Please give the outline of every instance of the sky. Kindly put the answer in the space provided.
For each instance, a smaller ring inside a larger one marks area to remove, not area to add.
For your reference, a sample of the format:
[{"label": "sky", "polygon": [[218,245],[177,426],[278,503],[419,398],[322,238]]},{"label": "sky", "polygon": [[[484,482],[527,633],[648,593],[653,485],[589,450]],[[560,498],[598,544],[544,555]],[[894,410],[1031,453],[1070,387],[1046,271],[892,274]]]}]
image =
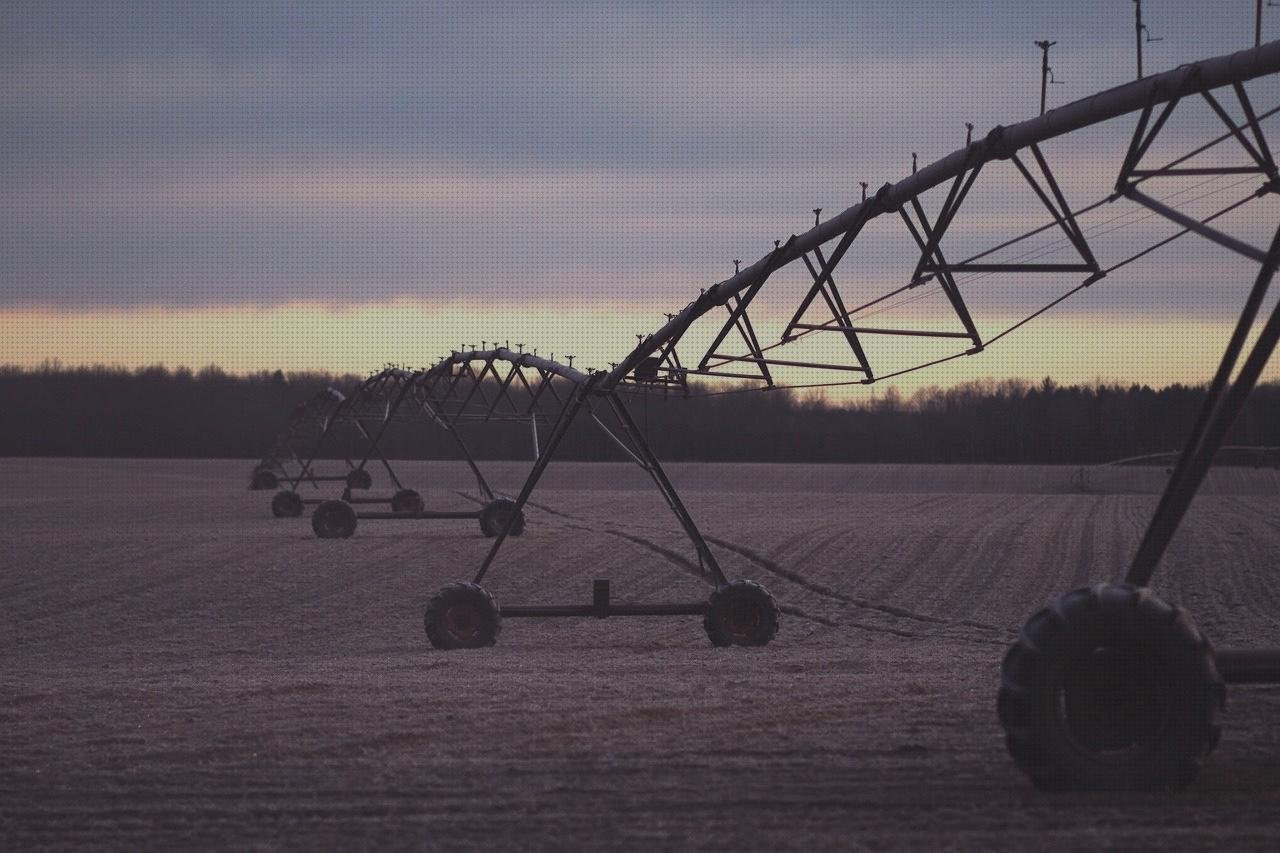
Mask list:
[{"label": "sky", "polygon": [[[789,236],[857,202],[862,180],[876,187],[958,148],[971,121],[977,135],[1038,113],[1040,39],[1055,39],[1050,108],[1129,80],[1135,75],[1132,1],[673,3],[10,3],[0,4],[0,363],[219,364],[231,370],[314,369],[365,372],[388,362],[422,365],[463,344],[509,340],[604,368],[698,293]],[[1187,238],[1111,277],[986,355],[911,376],[906,383],[947,384],[972,378],[1053,375],[1063,381],[1198,381],[1208,376],[1255,269],[1197,238]],[[1253,0],[1145,0],[1147,73],[1253,45]],[[1014,171],[994,164],[947,236],[953,256],[995,244],[1045,217]],[[1133,125],[1131,117],[1047,144],[1045,152],[1074,207],[1106,196]],[[900,287],[915,261],[901,227],[876,223],[836,276],[851,303]],[[1079,281],[1067,275],[971,282],[964,288],[981,330],[992,335]],[[1085,220],[1103,264],[1126,257],[1174,229],[1119,202]],[[1183,153],[1220,132],[1204,105],[1188,105],[1153,150],[1152,159]],[[880,339],[868,344],[884,373],[955,349],[955,341]],[[774,341],[805,287],[803,267],[773,284],[755,314]],[[956,320],[936,292],[896,308],[876,322],[953,329]],[[1253,187],[1190,181],[1160,190],[1203,214]],[[1267,201],[1223,224],[1264,245]],[[1280,104],[1280,85],[1267,79],[1248,87],[1259,111]],[[1280,38],[1279,8],[1264,10],[1264,39]],[[717,330],[710,320],[688,339],[695,345]],[[840,341],[827,340],[814,351],[836,357]]]}]

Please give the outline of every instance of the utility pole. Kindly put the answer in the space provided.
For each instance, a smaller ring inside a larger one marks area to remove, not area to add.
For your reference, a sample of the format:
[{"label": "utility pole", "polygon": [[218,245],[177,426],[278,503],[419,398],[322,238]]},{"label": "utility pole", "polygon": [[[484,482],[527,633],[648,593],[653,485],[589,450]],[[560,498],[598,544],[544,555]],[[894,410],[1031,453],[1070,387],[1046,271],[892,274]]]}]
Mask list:
[{"label": "utility pole", "polygon": [[1052,70],[1049,65],[1048,60],[1048,54],[1049,48],[1056,44],[1056,41],[1051,41],[1043,40],[1034,42],[1042,51],[1041,85],[1040,106],[1040,114],[1043,115],[1046,109],[1047,86],[1052,77]]}]

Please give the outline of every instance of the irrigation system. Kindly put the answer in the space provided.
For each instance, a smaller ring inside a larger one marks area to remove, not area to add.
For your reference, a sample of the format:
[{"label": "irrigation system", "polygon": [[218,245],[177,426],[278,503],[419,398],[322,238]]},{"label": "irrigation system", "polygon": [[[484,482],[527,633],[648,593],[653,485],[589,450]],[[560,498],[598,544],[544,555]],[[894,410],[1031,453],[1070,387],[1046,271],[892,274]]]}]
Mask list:
[{"label": "irrigation system", "polygon": [[[1054,307],[1179,238],[1199,238],[1257,264],[1258,270],[1207,396],[1124,580],[1069,592],[1030,618],[1003,661],[998,710],[1012,757],[1039,787],[1060,789],[1139,789],[1179,787],[1190,782],[1218,739],[1218,718],[1227,683],[1280,682],[1280,650],[1214,650],[1185,613],[1148,590],[1159,563],[1223,441],[1280,339],[1280,307],[1261,315],[1280,256],[1280,217],[1268,246],[1256,246],[1222,228],[1233,212],[1277,192],[1279,171],[1262,127],[1280,108],[1258,111],[1245,84],[1280,72],[1280,41],[1138,79],[967,141],[964,147],[867,196],[838,214],[778,243],[768,254],[700,293],[609,370],[587,370],[503,347],[459,350],[425,371],[375,379],[379,423],[353,419],[370,450],[348,468],[361,474],[373,454],[401,488],[378,446],[390,422],[402,417],[426,418],[452,437],[475,474],[486,504],[470,513],[493,538],[469,582],[447,585],[427,606],[424,625],[431,644],[444,650],[492,645],[505,617],[701,615],[710,640],[719,645],[764,646],[778,631],[779,607],[764,587],[747,580],[729,580],[628,408],[627,397],[638,389],[688,390],[690,378],[745,380],[760,388],[869,384],[983,352]],[[590,604],[552,606],[499,603],[482,587],[508,538],[524,531],[524,509],[574,421],[585,416],[608,434],[622,454],[646,472],[682,527],[713,591],[702,601],[615,605],[606,581],[597,581]],[[991,247],[953,261],[947,238],[977,183],[995,162],[1009,163],[1044,214],[1043,225],[991,239]],[[1127,146],[1111,153],[1116,177],[1108,196],[1076,207],[1042,145],[1125,116],[1134,119]],[[495,496],[460,437],[468,424],[497,418],[530,423],[536,460],[516,495]],[[983,334],[962,286],[975,277],[1011,276],[1017,281],[1048,273],[1073,276],[1071,287],[995,334]],[[904,228],[914,250],[903,260],[901,285],[856,305],[837,287],[836,270],[858,269],[856,248],[871,222],[883,218]],[[1176,233],[1111,259],[1079,219],[1106,204],[1128,205],[1176,225]],[[1174,160],[1152,165],[1150,151],[1173,115],[1198,103],[1220,123],[1219,132]],[[767,339],[749,312],[781,271],[794,264],[807,283],[778,339]],[[415,505],[402,511],[359,514],[348,493],[315,509],[319,535],[351,536],[358,519],[422,520],[463,516]],[[945,327],[903,328],[867,323],[866,316],[927,291],[941,293],[953,320]],[[865,344],[882,336],[955,342],[956,350],[905,368],[881,369]],[[1171,181],[1193,179],[1222,191],[1245,185],[1228,203],[1208,214],[1192,212],[1184,193],[1163,191]],[[833,335],[843,354],[839,360],[781,357],[785,348],[814,335]],[[1049,260],[1034,252],[1002,260],[1002,253],[1046,232],[1063,241],[1070,258]],[[368,411],[360,389],[325,417],[324,435],[345,410]],[[814,370],[813,383],[780,386],[776,371]],[[289,487],[312,480],[313,457],[299,463]],[[705,317],[713,323],[710,338],[687,334]]]}]

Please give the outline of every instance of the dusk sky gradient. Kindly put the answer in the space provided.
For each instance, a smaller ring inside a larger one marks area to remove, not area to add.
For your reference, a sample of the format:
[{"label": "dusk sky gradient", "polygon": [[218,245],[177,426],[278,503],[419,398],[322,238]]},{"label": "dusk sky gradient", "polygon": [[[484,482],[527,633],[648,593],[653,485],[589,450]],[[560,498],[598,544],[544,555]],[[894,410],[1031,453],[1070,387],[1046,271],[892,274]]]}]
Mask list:
[{"label": "dusk sky gradient", "polygon": [[[924,165],[963,145],[966,120],[981,134],[1038,112],[1039,38],[1054,38],[1052,107],[1134,78],[1133,5],[1129,0],[1082,2],[840,2],[766,4],[710,3],[4,3],[0,19],[0,362],[219,363],[236,370],[312,368],[365,371],[388,361],[422,364],[465,342],[516,338],[603,367],[704,288],[796,232],[857,202],[861,180],[875,187],[909,174],[913,151]],[[1207,377],[1256,267],[1196,238],[1185,239],[1102,283],[1024,336],[1007,354],[967,360],[920,381],[945,383],[978,376],[1055,375],[1066,380],[1198,380]],[[1145,0],[1144,17],[1158,41],[1145,46],[1149,73],[1253,45],[1253,0]],[[1130,117],[1046,145],[1046,152],[1075,207],[1107,195],[1133,124]],[[956,227],[954,254],[991,245],[1045,218],[1011,171],[991,167]],[[915,262],[900,233],[869,234],[838,277],[851,303],[901,285]],[[993,332],[1072,285],[1071,276],[973,284],[972,308]],[[1172,231],[1120,202],[1089,219],[1104,266]],[[1179,155],[1221,131],[1202,104],[1181,111],[1152,161]],[[1203,186],[1168,185],[1192,211],[1220,208],[1252,187]],[[1227,222],[1233,232],[1262,243],[1273,201]],[[901,308],[903,323],[947,322],[944,302],[925,299]],[[1260,111],[1280,104],[1280,84],[1266,79],[1248,87]],[[799,294],[780,291],[761,318],[789,313]],[[1263,40],[1280,36],[1280,9],[1267,9]],[[907,363],[935,352],[927,347],[884,354]]]}]

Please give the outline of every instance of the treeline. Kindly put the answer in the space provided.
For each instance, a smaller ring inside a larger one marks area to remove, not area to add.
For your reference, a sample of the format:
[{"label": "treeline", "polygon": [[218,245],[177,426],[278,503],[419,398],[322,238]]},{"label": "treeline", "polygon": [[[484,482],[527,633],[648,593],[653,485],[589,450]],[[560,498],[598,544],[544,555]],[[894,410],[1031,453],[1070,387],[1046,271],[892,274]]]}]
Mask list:
[{"label": "treeline", "polygon": [[[780,391],[684,398],[656,393],[630,395],[630,409],[661,458],[670,460],[1085,464],[1177,449],[1183,441],[1203,399],[1203,389],[1177,385],[1156,389],[1145,386],[1060,386],[1047,379],[1037,384],[1015,381],[974,383],[943,390],[924,390],[905,400],[891,390],[855,407]],[[0,456],[85,456],[259,458],[269,450],[292,408],[326,386],[348,389],[358,377],[271,372],[235,377],[212,367],[198,372],[157,367],[135,370],[47,367],[36,369],[0,368]],[[1247,445],[1280,445],[1280,385],[1263,385],[1255,393],[1227,443]],[[469,424],[464,433],[472,452],[479,458],[529,458],[533,448],[529,424]],[[437,427],[420,422],[398,426],[387,436],[386,451],[393,458],[454,458],[457,452]],[[581,419],[564,447],[567,458],[618,459],[619,450],[587,417]],[[349,435],[330,445],[329,455],[360,451],[359,440]]]}]

